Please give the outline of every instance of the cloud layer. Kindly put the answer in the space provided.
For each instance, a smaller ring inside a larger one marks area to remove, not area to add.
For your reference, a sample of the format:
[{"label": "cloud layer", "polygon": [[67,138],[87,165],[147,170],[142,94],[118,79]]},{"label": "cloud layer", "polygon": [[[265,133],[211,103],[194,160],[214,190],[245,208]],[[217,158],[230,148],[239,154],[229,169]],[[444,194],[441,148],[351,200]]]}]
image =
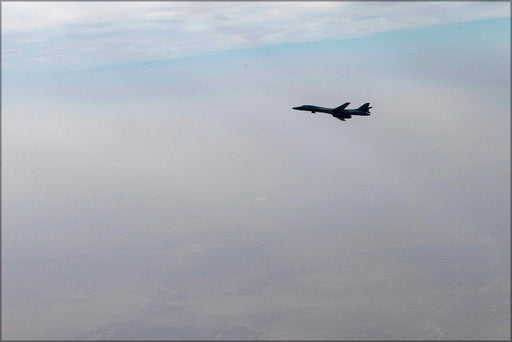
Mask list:
[{"label": "cloud layer", "polygon": [[509,3],[466,3],[460,2],[444,3],[440,2],[410,3],[288,2],[243,3],[201,2],[181,3],[177,2],[105,3],[99,2],[41,3],[6,2],[2,4],[3,58],[13,65],[24,63],[25,67],[41,63],[43,68],[73,68],[125,62],[146,61],[196,55],[225,50],[267,46],[273,44],[322,40],[355,38],[379,32],[406,29],[474,20],[496,18],[509,16]]}]

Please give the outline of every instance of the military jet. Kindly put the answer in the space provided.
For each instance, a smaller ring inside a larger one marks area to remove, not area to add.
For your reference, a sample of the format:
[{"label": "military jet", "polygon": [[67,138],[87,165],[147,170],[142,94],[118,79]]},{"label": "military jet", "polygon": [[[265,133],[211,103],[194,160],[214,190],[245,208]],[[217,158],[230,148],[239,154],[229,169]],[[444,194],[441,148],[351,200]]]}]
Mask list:
[{"label": "military jet", "polygon": [[366,116],[370,115],[369,109],[371,108],[370,103],[366,103],[356,109],[345,109],[351,103],[347,102],[342,105],[338,107],[334,108],[327,108],[310,105],[305,105],[292,108],[296,110],[309,111],[313,113],[320,112],[330,114],[334,117],[340,120],[345,121],[345,119],[350,119],[353,115]]}]

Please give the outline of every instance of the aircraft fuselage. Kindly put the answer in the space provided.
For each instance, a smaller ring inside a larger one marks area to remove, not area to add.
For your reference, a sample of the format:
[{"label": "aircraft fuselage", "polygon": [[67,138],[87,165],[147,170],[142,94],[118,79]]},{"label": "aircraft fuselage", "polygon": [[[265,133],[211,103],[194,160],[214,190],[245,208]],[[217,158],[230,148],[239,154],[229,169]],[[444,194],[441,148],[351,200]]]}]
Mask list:
[{"label": "aircraft fuselage", "polygon": [[311,105],[302,105],[304,106],[294,107],[292,108],[296,110],[309,111],[313,113],[319,112],[333,115],[334,114],[360,115],[361,116],[369,116],[370,114],[369,112],[365,112],[357,109],[344,109],[340,111],[335,112],[335,108],[328,108]]}]

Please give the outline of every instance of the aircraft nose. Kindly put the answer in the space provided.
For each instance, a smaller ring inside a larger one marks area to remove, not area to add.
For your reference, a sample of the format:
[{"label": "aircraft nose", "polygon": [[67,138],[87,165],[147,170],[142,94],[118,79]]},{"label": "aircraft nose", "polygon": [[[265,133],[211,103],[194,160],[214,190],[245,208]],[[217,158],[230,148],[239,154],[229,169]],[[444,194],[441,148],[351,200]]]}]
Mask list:
[{"label": "aircraft nose", "polygon": [[299,107],[293,107],[293,109],[297,110],[301,108]]}]

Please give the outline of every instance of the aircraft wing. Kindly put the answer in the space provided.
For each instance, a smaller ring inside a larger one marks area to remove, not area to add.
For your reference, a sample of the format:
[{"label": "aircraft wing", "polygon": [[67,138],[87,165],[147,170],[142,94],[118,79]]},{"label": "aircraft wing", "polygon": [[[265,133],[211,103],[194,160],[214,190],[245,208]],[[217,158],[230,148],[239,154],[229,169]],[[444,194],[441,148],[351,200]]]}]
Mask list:
[{"label": "aircraft wing", "polygon": [[334,110],[332,111],[336,112],[344,110],[350,103],[351,102],[347,102],[342,105],[338,107],[334,108]]},{"label": "aircraft wing", "polygon": [[336,116],[338,115],[332,115],[336,118],[342,121],[345,121],[345,119],[350,119],[351,117],[351,115],[342,115]]}]

